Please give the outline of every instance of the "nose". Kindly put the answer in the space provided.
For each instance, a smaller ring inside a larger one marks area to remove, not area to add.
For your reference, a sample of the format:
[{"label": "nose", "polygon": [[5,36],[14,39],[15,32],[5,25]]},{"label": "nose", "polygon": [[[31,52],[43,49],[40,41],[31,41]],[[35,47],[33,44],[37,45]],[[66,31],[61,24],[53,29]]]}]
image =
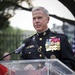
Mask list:
[{"label": "nose", "polygon": [[35,22],[39,22],[39,19],[37,18],[36,17]]},{"label": "nose", "polygon": [[37,17],[35,20],[36,21],[38,21]]}]

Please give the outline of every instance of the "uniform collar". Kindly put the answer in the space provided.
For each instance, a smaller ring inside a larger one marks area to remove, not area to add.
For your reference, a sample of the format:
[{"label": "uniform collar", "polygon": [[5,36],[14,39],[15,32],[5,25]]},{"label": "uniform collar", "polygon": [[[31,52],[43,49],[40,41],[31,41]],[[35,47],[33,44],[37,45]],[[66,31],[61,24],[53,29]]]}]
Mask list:
[{"label": "uniform collar", "polygon": [[45,31],[40,33],[38,32],[37,31],[37,36],[42,37],[43,37],[50,33],[50,29],[49,28]]}]

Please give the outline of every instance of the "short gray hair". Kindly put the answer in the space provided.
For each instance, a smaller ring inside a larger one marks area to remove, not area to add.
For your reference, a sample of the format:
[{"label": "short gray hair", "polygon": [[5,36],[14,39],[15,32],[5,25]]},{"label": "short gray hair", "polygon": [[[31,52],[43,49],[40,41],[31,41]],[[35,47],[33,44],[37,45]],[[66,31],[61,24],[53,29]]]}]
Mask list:
[{"label": "short gray hair", "polygon": [[39,10],[42,10],[48,17],[49,15],[49,14],[48,10],[43,7],[39,6],[40,7],[34,7],[32,10],[32,12]]}]

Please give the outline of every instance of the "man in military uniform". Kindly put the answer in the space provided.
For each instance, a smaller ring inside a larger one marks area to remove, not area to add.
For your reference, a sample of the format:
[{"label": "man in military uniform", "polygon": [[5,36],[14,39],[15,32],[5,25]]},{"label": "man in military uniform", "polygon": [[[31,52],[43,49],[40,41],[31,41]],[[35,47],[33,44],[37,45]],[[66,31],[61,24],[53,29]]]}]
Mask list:
[{"label": "man in military uniform", "polygon": [[69,67],[74,70],[75,66],[75,61],[73,53],[70,45],[68,41],[68,39],[66,35],[53,32],[49,29],[47,24],[48,24],[50,17],[49,19],[49,14],[47,10],[43,7],[36,7],[32,9],[33,24],[34,27],[37,32],[37,33],[30,37],[25,40],[26,42],[26,40],[30,40],[30,42],[26,45],[27,46],[23,48],[21,56],[21,59],[27,60],[30,59],[28,60],[33,59],[42,59],[46,58],[51,59],[57,58],[58,59],[68,66]]}]

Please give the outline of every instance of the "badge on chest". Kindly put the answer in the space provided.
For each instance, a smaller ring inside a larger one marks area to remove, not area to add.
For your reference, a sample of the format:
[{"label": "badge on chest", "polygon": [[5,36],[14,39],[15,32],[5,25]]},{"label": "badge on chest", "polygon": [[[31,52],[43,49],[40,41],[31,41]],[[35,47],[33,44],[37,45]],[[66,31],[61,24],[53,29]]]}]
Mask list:
[{"label": "badge on chest", "polygon": [[47,51],[53,51],[51,52],[58,50],[60,50],[60,38],[52,37],[49,38],[51,39],[47,39],[45,44],[46,50]]}]

